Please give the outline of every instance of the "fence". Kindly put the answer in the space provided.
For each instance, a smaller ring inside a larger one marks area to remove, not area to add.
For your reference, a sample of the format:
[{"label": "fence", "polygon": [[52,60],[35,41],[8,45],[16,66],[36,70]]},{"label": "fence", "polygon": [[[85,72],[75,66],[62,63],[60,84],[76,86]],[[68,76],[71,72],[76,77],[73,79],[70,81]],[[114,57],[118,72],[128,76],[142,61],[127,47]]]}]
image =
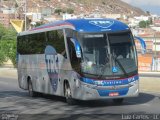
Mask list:
[{"label": "fence", "polygon": [[153,37],[141,37],[145,40],[146,44],[146,53],[144,54],[141,53],[141,47],[140,43],[136,41],[136,46],[138,54],[138,59],[139,67],[138,65],[139,71],[145,71],[143,72],[152,71],[160,71],[160,37],[155,37],[155,36]]}]

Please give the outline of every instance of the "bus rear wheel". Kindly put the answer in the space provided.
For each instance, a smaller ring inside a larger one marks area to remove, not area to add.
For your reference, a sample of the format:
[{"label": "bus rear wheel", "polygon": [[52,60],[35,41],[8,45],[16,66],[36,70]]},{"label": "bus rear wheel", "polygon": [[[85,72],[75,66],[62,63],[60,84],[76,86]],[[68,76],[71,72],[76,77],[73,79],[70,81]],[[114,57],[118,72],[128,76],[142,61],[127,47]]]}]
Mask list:
[{"label": "bus rear wheel", "polygon": [[28,81],[28,86],[29,96],[31,97],[35,97],[36,96],[36,92],[33,91],[33,88],[31,80]]},{"label": "bus rear wheel", "polygon": [[65,86],[64,90],[64,94],[66,99],[66,102],[70,105],[74,105],[75,104],[75,100],[72,98],[70,86],[68,82],[66,82],[64,86]]},{"label": "bus rear wheel", "polygon": [[122,104],[124,100],[123,98],[116,98],[118,99],[113,99],[113,102],[116,104]]}]

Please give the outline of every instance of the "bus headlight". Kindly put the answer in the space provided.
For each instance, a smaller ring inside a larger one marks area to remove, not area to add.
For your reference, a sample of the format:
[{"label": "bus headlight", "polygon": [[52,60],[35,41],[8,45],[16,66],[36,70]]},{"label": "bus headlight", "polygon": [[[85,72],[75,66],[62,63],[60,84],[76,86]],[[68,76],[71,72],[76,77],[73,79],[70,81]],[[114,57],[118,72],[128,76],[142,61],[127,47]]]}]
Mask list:
[{"label": "bus headlight", "polygon": [[136,81],[129,83],[129,87],[131,87],[135,85],[136,83]]},{"label": "bus headlight", "polygon": [[83,84],[85,87],[93,89],[97,89],[97,85],[84,84]]}]

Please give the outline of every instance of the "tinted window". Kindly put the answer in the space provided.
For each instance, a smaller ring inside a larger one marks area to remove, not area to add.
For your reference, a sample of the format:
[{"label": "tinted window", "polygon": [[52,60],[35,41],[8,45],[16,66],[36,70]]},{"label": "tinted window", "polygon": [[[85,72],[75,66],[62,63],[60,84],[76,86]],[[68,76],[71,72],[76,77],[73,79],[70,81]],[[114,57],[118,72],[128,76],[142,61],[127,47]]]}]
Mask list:
[{"label": "tinted window", "polygon": [[45,37],[45,33],[40,33],[36,34],[29,36],[29,50],[31,54],[44,54],[45,47],[46,45],[45,46],[46,42]]},{"label": "tinted window", "polygon": [[132,75],[137,74],[137,67],[136,56],[136,52],[134,48],[134,42],[132,37],[130,33],[126,32],[128,33],[118,33],[108,34],[108,38],[110,43],[110,48],[112,56],[113,61],[112,59],[113,64],[119,68],[118,72],[114,73],[116,75],[130,74]]},{"label": "tinted window", "polygon": [[47,32],[47,45],[49,45],[53,46],[56,50],[56,52],[61,54],[64,55],[66,54],[65,50],[65,46],[64,39],[63,30],[54,30],[56,31],[51,31]]},{"label": "tinted window", "polygon": [[73,69],[79,73],[80,73],[80,64],[81,60],[77,58],[74,44],[73,43],[70,39],[71,38],[67,38],[68,46],[69,51],[69,55],[71,63]]},{"label": "tinted window", "polygon": [[23,36],[19,36],[18,39],[18,44],[17,44],[18,46],[17,51],[18,49],[18,53],[23,54],[44,54],[45,47],[46,43],[45,37],[45,33],[38,33],[36,34],[32,34]]}]

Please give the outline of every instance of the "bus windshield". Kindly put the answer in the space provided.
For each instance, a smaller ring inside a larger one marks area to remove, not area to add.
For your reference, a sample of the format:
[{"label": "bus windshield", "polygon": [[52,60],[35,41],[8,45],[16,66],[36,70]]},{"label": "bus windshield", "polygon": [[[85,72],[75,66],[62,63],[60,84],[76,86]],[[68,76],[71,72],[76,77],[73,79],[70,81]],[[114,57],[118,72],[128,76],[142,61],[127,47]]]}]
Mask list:
[{"label": "bus windshield", "polygon": [[133,75],[137,73],[137,67],[136,52],[134,43],[133,38],[130,32],[126,32],[124,33],[114,33],[110,34],[104,33],[93,34],[87,33],[81,33],[79,39],[82,49],[82,57],[81,70],[83,74],[87,75],[96,76],[96,77],[108,79],[112,77],[113,79],[113,76],[118,78],[120,77],[124,77]]}]

